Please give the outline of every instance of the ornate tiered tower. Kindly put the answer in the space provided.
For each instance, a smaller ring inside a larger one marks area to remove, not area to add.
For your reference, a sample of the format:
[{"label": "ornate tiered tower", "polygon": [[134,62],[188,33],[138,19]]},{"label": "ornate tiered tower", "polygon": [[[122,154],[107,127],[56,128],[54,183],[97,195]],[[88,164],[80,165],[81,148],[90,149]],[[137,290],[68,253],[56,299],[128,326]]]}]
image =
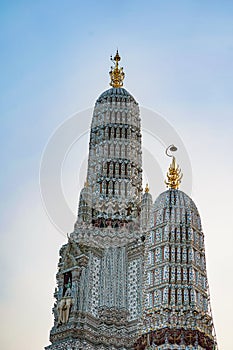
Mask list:
[{"label": "ornate tiered tower", "polygon": [[[174,157],[168,172],[167,191],[161,194],[152,207],[152,198],[147,185],[142,196],[142,168],[141,129],[138,104],[130,93],[123,88],[124,71],[119,65],[120,57],[117,50],[110,73],[112,88],[102,93],[96,102],[93,114],[90,135],[88,167],[86,181],[80,195],[77,221],[73,231],[68,237],[68,242],[60,250],[54,308],[54,325],[50,333],[51,344],[45,349],[50,350],[140,350],[148,349],[165,350],[213,350],[216,346],[213,324],[210,308],[205,260],[204,239],[199,214],[193,201],[184,193],[178,189],[182,175]],[[168,150],[175,151],[176,147],[172,145]]]},{"label": "ornate tiered tower", "polygon": [[96,102],[91,125],[87,176],[85,184],[80,194],[78,216],[74,231],[70,235],[67,243],[61,249],[57,277],[57,287],[54,295],[56,300],[53,310],[54,314],[54,325],[50,334],[51,345],[45,349],[49,350],[55,350],[84,349],[88,350],[107,349],[132,349],[138,332],[138,326],[142,311],[142,291],[144,244],[144,237],[141,228],[141,223],[145,228],[151,204],[150,195],[146,192],[142,197],[142,167],[141,130],[138,104],[130,93],[122,87],[124,75],[123,70],[119,65],[120,58],[118,51],[113,59],[114,65],[110,70],[111,84],[112,88],[102,93]]},{"label": "ornate tiered tower", "polygon": [[[144,308],[140,336],[135,345],[135,349],[140,350],[148,349],[167,350],[177,349],[182,350],[191,349],[206,350],[215,350],[217,346],[210,306],[205,257],[204,238],[201,225],[200,215],[192,199],[183,192],[178,189],[181,181],[182,175],[174,156],[167,175],[168,180],[164,183],[170,188],[160,195],[155,202],[151,215],[151,228],[148,232],[146,242],[146,256],[144,294]],[[171,145],[170,150],[175,151],[176,147]]]}]

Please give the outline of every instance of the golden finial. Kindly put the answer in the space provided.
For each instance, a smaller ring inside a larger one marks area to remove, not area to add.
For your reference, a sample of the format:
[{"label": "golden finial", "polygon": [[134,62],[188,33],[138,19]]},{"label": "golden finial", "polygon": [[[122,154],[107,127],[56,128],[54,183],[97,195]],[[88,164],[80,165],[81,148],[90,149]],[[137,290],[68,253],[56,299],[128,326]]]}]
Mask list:
[{"label": "golden finial", "polygon": [[172,157],[172,162],[167,173],[167,179],[169,180],[165,181],[166,186],[172,189],[178,189],[182,179],[183,175],[181,172],[181,170],[177,164],[176,161],[175,157],[172,155],[168,154],[168,151],[174,152],[178,149],[173,145],[170,145],[166,150],[166,155],[170,157]]},{"label": "golden finial", "polygon": [[148,183],[146,183],[145,192],[145,193],[149,193],[149,188]]},{"label": "golden finial", "polygon": [[119,62],[121,59],[121,57],[119,56],[118,49],[115,56],[113,60],[111,55],[111,61],[114,62],[115,60],[115,66],[113,67],[112,65],[111,70],[110,72],[109,72],[111,80],[110,85],[115,88],[119,88],[123,86],[123,82],[125,75],[123,71],[123,67],[119,67]]}]

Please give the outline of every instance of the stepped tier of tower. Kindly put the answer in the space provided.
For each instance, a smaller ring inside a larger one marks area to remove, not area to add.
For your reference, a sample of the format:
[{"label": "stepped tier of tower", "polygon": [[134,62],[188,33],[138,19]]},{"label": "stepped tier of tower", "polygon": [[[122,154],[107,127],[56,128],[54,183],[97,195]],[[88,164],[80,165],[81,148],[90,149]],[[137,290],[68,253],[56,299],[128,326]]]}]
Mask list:
[{"label": "stepped tier of tower", "polygon": [[95,105],[91,127],[90,138],[87,179],[85,187],[81,192],[78,216],[78,224],[85,222],[101,228],[111,227],[115,228],[122,227],[130,222],[134,222],[134,230],[140,215],[140,206],[142,186],[142,162],[141,139],[141,130],[138,104],[132,96],[124,88],[111,88],[103,93],[98,99]]}]

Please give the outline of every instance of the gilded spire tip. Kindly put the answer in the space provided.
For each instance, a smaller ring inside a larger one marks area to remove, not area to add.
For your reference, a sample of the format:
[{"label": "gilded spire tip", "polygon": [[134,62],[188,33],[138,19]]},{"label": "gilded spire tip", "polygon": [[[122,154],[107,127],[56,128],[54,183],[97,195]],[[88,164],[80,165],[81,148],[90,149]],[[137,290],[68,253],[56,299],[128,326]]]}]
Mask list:
[{"label": "gilded spire tip", "polygon": [[145,192],[145,193],[149,193],[149,188],[148,183],[146,183]]},{"label": "gilded spire tip", "polygon": [[123,71],[123,67],[119,67],[119,62],[121,59],[121,58],[117,49],[115,57],[113,59],[111,55],[111,61],[114,62],[114,66],[111,67],[111,71],[109,73],[111,80],[110,85],[115,88],[119,88],[123,86],[123,82],[125,75],[125,74]]},{"label": "gilded spire tip", "polygon": [[177,151],[177,147],[173,146],[175,145],[170,145],[166,150],[166,154],[167,156],[172,157],[172,161],[170,165],[169,169],[167,173],[167,181],[165,181],[166,186],[172,189],[178,189],[182,179],[183,175],[181,172],[181,170],[177,164],[176,162],[176,158],[172,155],[167,152],[169,151],[173,152]]}]

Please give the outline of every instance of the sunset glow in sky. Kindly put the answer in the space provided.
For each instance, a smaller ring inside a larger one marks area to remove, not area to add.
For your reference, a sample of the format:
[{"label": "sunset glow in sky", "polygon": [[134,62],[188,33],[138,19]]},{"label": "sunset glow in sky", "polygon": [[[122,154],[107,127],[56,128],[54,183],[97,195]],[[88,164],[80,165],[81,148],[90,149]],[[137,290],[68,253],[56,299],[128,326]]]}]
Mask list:
[{"label": "sunset glow in sky", "polygon": [[[93,107],[98,96],[109,87],[110,55],[114,55],[118,47],[126,76],[124,87],[133,95],[140,105],[158,113],[166,119],[183,141],[191,162],[193,186],[191,195],[200,212],[205,237],[207,268],[214,321],[220,350],[232,350],[233,304],[233,258],[232,191],[233,109],[232,89],[233,75],[233,2],[229,0],[146,1],[81,1],[77,0],[7,1],[0,2],[0,54],[1,77],[0,81],[1,151],[1,229],[0,262],[1,273],[0,302],[2,321],[0,336],[0,349],[5,350],[40,350],[49,343],[49,332],[53,322],[52,309],[59,250],[66,241],[66,235],[58,231],[47,216],[41,199],[39,181],[39,171],[42,154],[54,130],[70,116]],[[62,182],[68,206],[76,213],[79,193],[82,185],[78,178],[78,173],[85,173],[85,160],[87,155],[89,136],[87,132],[78,146],[70,152],[65,164]],[[162,181],[150,188],[154,201],[164,186]],[[88,113],[85,119],[80,118],[80,130],[84,124],[90,125],[92,114]],[[165,173],[170,161],[166,158],[160,165],[161,174]],[[74,222],[69,222],[65,233],[72,231]],[[147,136],[143,133],[145,147],[150,148]]]}]

